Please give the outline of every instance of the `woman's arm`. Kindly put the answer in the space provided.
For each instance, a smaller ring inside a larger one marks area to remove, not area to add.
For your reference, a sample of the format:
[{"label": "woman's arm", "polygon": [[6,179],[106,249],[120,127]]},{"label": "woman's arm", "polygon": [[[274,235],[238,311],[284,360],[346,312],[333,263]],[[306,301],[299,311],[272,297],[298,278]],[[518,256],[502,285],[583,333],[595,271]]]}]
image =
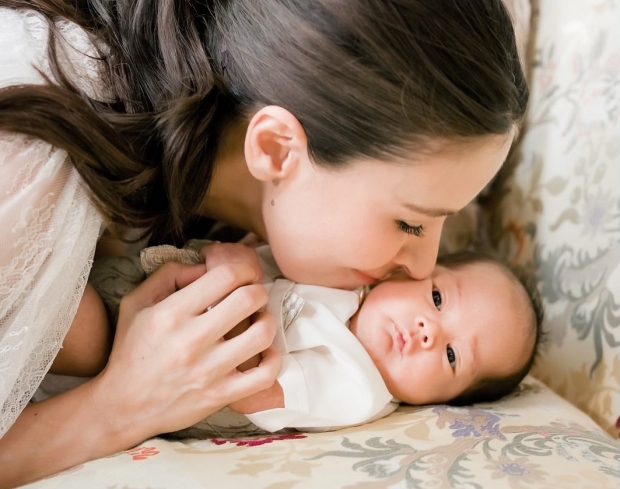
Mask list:
[{"label": "woman's arm", "polygon": [[103,302],[93,287],[87,284],[72,324],[52,365],[50,372],[55,374],[90,377],[96,375],[102,371],[108,360],[112,344],[113,334]]},{"label": "woman's arm", "polygon": [[[265,305],[267,297],[264,287],[255,283],[260,272],[244,262],[218,267],[204,274],[204,266],[166,265],[122,300],[116,335],[108,364],[99,376],[74,390],[39,403],[29,405],[0,442],[0,487],[10,487],[32,481],[89,460],[129,448],[154,435],[188,427],[230,403],[272,386],[279,371],[281,358],[269,348],[275,334],[275,325],[271,316],[262,312],[247,331],[229,340],[222,337],[238,323]],[[242,373],[235,368],[249,358],[267,349],[259,366]]]},{"label": "woman's arm", "polygon": [[33,481],[87,461],[109,455],[140,443],[145,436],[133,430],[123,430],[110,424],[106,414],[101,412],[95,401],[98,380],[93,380],[62,394],[38,403],[29,404],[6,434],[0,441],[0,488],[14,487]]}]

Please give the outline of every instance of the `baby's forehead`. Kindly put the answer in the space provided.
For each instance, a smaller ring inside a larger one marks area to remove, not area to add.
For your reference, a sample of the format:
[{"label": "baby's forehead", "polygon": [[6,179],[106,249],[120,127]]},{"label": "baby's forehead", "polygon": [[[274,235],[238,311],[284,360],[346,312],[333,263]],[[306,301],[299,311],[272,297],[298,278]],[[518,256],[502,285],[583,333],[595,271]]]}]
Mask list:
[{"label": "baby's forehead", "polygon": [[[519,357],[529,357],[535,345],[532,339],[535,335],[536,327],[536,317],[528,293],[517,277],[506,267],[500,263],[489,261],[475,261],[453,267],[444,267],[443,273],[454,274],[464,287],[471,289],[478,287],[483,295],[484,304],[489,303],[487,311],[494,320],[491,324],[495,334],[483,336],[490,344],[490,348],[507,349],[515,353]],[[519,361],[517,369],[521,367],[523,362]],[[498,335],[500,331],[505,334]]]},{"label": "baby's forehead", "polygon": [[441,274],[442,273],[450,272],[473,273],[483,271],[483,270],[491,274],[505,275],[507,271],[505,266],[500,263],[491,260],[474,258],[463,258],[458,256],[453,258],[449,255],[444,257],[439,258],[435,266],[433,273]]},{"label": "baby's forehead", "polygon": [[432,274],[433,277],[452,276],[461,280],[467,280],[469,286],[489,286],[491,282],[500,282],[506,284],[499,290],[516,294],[521,292],[522,287],[519,281],[509,269],[505,265],[494,261],[476,260],[459,263],[444,263],[438,262]]}]

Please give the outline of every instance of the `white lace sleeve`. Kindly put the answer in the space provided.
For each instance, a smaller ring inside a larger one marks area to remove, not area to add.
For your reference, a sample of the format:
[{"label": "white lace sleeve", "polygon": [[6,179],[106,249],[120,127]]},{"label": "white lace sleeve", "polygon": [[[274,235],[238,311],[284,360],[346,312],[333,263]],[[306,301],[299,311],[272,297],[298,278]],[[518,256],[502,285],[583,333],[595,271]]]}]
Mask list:
[{"label": "white lace sleeve", "polygon": [[[31,398],[53,361],[70,326],[85,286],[103,219],[91,203],[79,175],[67,159],[66,153],[40,141],[13,134],[0,132],[0,437],[5,433]],[[45,46],[47,35],[45,22],[35,16],[0,9],[0,86],[22,83],[40,83],[40,77],[32,67],[33,63],[46,71]]]}]

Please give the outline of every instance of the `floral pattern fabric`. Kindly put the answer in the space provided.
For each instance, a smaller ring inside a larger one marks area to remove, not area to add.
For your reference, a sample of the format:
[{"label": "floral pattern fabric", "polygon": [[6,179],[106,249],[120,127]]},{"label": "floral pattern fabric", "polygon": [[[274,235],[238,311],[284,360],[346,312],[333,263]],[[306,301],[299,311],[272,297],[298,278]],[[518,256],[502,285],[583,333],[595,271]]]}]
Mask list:
[{"label": "floral pattern fabric", "polygon": [[620,407],[620,32],[620,0],[594,0],[578,2],[543,0],[538,5],[535,42],[531,67],[531,103],[522,140],[494,195],[500,196],[491,227],[495,245],[506,259],[531,271],[536,277],[546,311],[547,344],[533,374],[589,414],[612,435],[617,436]]},{"label": "floral pattern fabric", "polygon": [[620,446],[585,414],[555,394],[541,382],[529,377],[515,393],[500,402],[459,408],[441,405],[418,408],[402,406],[392,415],[367,425],[326,433],[293,433],[232,438],[190,439],[175,441],[160,438],[152,439],[135,448],[73,468],[63,473],[27,486],[31,488],[93,489],[116,488],[237,488],[241,487],[300,488],[332,487],[377,489],[394,488],[527,488],[617,489],[620,476]]}]

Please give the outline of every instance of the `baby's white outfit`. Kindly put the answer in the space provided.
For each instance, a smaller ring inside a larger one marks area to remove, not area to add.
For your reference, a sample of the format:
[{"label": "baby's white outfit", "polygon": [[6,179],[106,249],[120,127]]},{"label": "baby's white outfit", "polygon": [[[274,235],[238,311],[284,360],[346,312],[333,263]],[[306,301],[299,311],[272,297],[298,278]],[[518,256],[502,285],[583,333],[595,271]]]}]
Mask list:
[{"label": "baby's white outfit", "polygon": [[[273,344],[282,355],[282,365],[278,378],[284,393],[285,407],[247,415],[248,419],[258,426],[268,431],[276,431],[286,427],[301,429],[318,428],[322,431],[363,423],[391,413],[397,406],[369,355],[348,327],[349,320],[359,307],[359,296],[354,292],[315,286],[301,285],[282,278],[269,285],[269,298],[267,310],[273,314],[279,327]],[[288,294],[295,294],[303,304],[293,320],[287,326],[286,319],[289,314],[283,304]]]},{"label": "baby's white outfit", "polygon": [[273,432],[286,427],[309,431],[325,431],[364,423],[388,415],[398,406],[369,355],[348,327],[350,319],[359,307],[359,293],[325,287],[297,284],[288,280],[276,277],[280,274],[268,246],[262,246],[256,249],[265,276],[264,282],[269,292],[267,310],[275,317],[279,327],[273,344],[282,355],[282,365],[278,378],[284,393],[285,407],[247,415],[248,419],[261,428]]}]

